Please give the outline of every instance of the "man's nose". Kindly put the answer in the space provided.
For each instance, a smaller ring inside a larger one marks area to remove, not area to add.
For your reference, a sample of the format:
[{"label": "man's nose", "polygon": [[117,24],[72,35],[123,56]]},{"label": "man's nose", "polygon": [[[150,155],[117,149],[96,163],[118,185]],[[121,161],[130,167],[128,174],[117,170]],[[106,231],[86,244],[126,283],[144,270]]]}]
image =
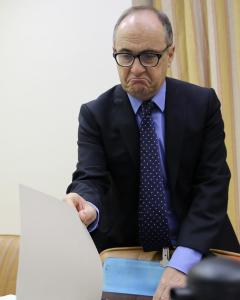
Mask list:
[{"label": "man's nose", "polygon": [[145,67],[140,63],[139,57],[136,57],[131,67],[131,72],[137,75],[137,74],[141,74],[142,73],[145,71]]}]

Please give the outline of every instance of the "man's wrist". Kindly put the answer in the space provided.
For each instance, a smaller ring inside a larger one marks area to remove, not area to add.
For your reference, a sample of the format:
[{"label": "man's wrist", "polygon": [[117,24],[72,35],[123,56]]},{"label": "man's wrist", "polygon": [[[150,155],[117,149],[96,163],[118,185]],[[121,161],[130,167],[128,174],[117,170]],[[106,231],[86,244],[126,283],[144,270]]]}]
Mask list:
[{"label": "man's wrist", "polygon": [[176,269],[186,274],[188,274],[189,270],[196,264],[200,262],[202,258],[202,253],[199,252],[190,248],[179,246],[178,246],[174,252],[168,264],[168,267],[171,267]]},{"label": "man's wrist", "polygon": [[94,209],[95,207],[96,213],[96,219],[90,224],[89,224],[87,228],[89,232],[91,232],[95,230],[98,226],[99,220],[99,210],[95,205],[88,201],[89,206],[90,204]]}]

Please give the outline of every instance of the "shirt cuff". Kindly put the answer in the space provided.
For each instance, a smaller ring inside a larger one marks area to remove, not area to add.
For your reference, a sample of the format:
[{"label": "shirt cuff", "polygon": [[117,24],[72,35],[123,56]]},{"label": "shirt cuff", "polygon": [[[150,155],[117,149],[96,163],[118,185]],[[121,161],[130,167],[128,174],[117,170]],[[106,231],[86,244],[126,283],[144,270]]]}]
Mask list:
[{"label": "shirt cuff", "polygon": [[95,220],[89,225],[88,226],[87,228],[89,232],[93,232],[98,226],[99,220],[99,210],[95,205],[88,201],[88,205],[89,204],[94,208],[95,208],[97,215]]},{"label": "shirt cuff", "polygon": [[179,246],[178,246],[174,252],[168,264],[168,267],[171,267],[176,269],[186,274],[187,274],[190,269],[202,259],[202,253],[199,252],[190,248]]}]

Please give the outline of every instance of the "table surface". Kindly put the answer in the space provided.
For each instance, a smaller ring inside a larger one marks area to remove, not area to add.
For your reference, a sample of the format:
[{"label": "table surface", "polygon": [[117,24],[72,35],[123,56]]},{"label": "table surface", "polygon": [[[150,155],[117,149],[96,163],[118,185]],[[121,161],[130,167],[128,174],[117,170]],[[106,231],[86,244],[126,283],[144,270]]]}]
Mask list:
[{"label": "table surface", "polygon": [[102,299],[103,300],[148,300],[152,299],[152,296],[147,296],[135,295],[123,294],[117,293],[103,292]]}]

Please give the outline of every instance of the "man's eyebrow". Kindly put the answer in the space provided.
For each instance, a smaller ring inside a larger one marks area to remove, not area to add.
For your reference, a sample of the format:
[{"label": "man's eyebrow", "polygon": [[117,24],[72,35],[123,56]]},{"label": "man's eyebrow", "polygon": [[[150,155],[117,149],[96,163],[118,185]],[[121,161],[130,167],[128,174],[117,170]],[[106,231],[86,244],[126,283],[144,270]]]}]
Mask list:
[{"label": "man's eyebrow", "polygon": [[150,48],[149,49],[145,49],[142,51],[140,52],[143,53],[160,53],[162,52],[156,49]]},{"label": "man's eyebrow", "polygon": [[123,48],[118,51],[115,52],[132,53],[130,54],[137,53],[135,54],[144,53],[160,53],[162,52],[156,49],[150,48],[143,49],[142,51],[136,52],[126,48]]},{"label": "man's eyebrow", "polygon": [[123,52],[132,53],[134,52],[126,48],[123,48],[118,51],[116,52]]}]

